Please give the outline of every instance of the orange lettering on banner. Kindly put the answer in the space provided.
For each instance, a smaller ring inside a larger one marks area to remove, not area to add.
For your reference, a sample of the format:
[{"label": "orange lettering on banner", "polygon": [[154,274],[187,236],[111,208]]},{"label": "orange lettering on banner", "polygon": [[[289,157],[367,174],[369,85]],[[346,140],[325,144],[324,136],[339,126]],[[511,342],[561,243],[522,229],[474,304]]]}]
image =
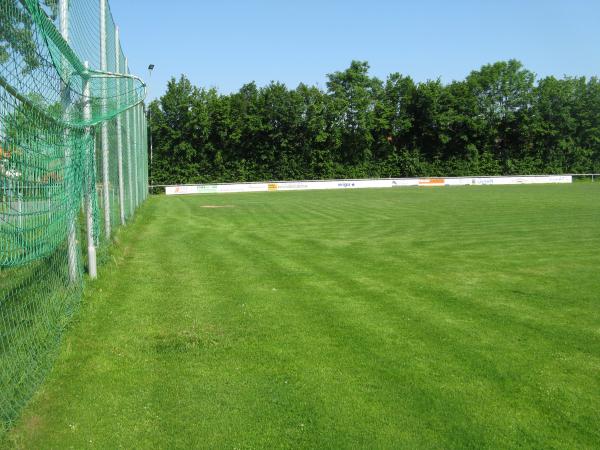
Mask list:
[{"label": "orange lettering on banner", "polygon": [[433,178],[429,179],[420,179],[419,182],[419,186],[444,186],[445,184],[445,179],[441,178]]},{"label": "orange lettering on banner", "polygon": [[278,185],[275,183],[269,183],[268,186],[268,191],[277,191],[278,189]]}]

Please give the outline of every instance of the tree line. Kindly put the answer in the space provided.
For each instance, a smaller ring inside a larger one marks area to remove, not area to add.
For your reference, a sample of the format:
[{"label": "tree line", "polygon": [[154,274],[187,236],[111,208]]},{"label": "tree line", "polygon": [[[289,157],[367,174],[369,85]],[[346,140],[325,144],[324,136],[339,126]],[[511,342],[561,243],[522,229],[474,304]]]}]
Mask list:
[{"label": "tree line", "polygon": [[149,105],[149,122],[153,139],[154,154],[151,175],[153,184],[379,177],[444,176],[599,172],[600,168],[600,82],[598,78],[572,77],[538,79],[517,60],[509,60],[486,65],[468,75],[465,80],[444,84],[439,79],[418,82],[395,72],[384,81],[370,75],[368,62],[353,61],[348,69],[327,75],[326,89],[301,84],[293,90],[276,81],[260,88],[254,83],[245,84],[238,92],[225,95],[216,90],[196,87],[183,75],[178,79],[172,78],[164,95]]}]

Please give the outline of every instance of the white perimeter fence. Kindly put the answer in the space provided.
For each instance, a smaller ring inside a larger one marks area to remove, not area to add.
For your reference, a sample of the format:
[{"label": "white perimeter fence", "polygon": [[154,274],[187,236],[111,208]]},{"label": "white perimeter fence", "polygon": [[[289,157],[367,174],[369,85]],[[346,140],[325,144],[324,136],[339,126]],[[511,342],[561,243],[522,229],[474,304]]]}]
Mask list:
[{"label": "white perimeter fence", "polygon": [[222,193],[263,192],[313,190],[348,189],[375,188],[412,187],[461,186],[540,184],[571,184],[574,177],[591,177],[593,182],[600,174],[570,174],[568,175],[538,175],[514,176],[464,177],[433,177],[411,178],[373,179],[303,181],[287,181],[217,184],[153,186],[152,188],[165,188],[166,195],[176,195]]}]

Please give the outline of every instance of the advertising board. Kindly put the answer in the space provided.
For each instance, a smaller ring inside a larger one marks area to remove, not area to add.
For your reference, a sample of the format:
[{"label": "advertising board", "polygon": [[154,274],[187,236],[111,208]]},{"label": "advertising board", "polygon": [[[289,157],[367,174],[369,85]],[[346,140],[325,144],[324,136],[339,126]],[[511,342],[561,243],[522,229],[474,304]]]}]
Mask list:
[{"label": "advertising board", "polygon": [[502,176],[480,177],[413,178],[377,179],[349,180],[301,181],[258,183],[195,185],[167,186],[166,195],[179,195],[217,193],[268,192],[310,190],[355,189],[368,188],[384,188],[418,186],[422,187],[465,186],[473,185],[477,186],[500,185],[572,183],[572,176],[564,175],[552,175],[548,176]]}]

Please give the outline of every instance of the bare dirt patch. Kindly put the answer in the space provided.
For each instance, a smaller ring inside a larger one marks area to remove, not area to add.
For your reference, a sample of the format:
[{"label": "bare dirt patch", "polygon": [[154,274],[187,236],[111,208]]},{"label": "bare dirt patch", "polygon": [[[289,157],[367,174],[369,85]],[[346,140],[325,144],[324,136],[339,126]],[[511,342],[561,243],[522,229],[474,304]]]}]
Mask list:
[{"label": "bare dirt patch", "polygon": [[[13,431],[17,431],[6,437],[12,442],[14,449],[21,449],[25,448],[21,441],[23,436],[27,438],[28,440],[36,435],[43,430],[44,426],[43,419],[37,415],[25,416],[22,421]],[[0,439],[0,447],[2,446],[2,442]]]}]

